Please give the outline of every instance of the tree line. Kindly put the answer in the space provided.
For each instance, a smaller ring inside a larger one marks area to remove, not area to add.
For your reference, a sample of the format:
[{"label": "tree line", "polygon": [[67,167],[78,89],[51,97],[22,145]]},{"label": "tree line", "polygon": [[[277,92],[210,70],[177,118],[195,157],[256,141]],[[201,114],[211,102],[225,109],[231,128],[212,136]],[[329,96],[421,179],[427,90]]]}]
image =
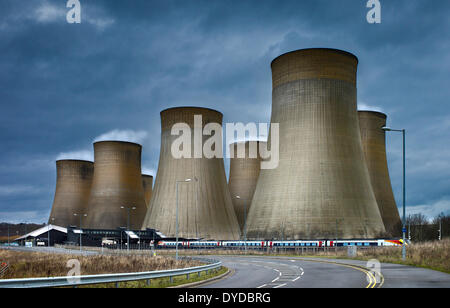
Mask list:
[{"label": "tree line", "polygon": [[406,236],[413,242],[418,242],[439,240],[439,238],[446,238],[450,237],[450,215],[445,215],[442,213],[431,220],[422,214],[416,214],[407,216],[406,221],[406,227],[407,231]]}]

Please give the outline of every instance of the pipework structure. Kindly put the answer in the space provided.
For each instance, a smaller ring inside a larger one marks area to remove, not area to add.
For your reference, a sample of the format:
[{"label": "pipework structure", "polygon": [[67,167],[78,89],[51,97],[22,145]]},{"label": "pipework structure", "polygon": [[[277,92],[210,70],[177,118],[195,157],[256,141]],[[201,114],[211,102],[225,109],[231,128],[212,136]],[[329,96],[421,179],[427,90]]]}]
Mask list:
[{"label": "pipework structure", "polygon": [[279,168],[261,171],[248,217],[248,237],[255,239],[278,239],[361,238],[375,238],[385,234],[385,230],[372,187],[362,147],[356,102],[357,93],[356,80],[358,60],[355,55],[340,50],[319,48],[293,51],[282,55],[273,60],[271,64],[273,81],[272,108],[271,123],[279,123]]},{"label": "pipework structure", "polygon": [[[191,140],[191,153],[195,153],[195,136],[200,139],[201,148],[211,136],[203,135],[205,128],[208,124],[215,124],[222,125],[223,114],[215,110],[197,107],[177,107],[161,111],[161,143],[159,164],[149,209],[142,228],[150,228],[158,229],[167,236],[175,238],[177,226],[177,186],[178,186],[178,236],[182,238],[198,238],[220,240],[234,240],[239,239],[239,227],[234,210],[226,179],[223,158],[207,158],[201,153],[200,157],[196,156],[176,158],[172,153],[172,146],[180,136],[171,134],[173,126],[182,122],[191,133],[187,138]],[[201,116],[201,125],[196,126],[194,116]],[[177,182],[186,180],[191,178],[191,181],[178,185]],[[222,147],[222,140],[219,145],[215,145]]]}]

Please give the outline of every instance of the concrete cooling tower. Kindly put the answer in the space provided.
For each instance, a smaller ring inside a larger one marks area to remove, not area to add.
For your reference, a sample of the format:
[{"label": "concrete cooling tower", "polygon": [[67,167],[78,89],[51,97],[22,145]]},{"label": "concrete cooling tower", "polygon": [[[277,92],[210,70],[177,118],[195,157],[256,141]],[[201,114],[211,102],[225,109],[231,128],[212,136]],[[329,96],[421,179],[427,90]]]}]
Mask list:
[{"label": "concrete cooling tower", "polygon": [[87,205],[91,189],[92,181],[94,170],[94,164],[88,161],[72,160],[60,160],[56,162],[57,176],[56,187],[53,205],[48,223],[65,227],[79,224],[79,219],[73,214],[78,213],[85,213],[87,209]]},{"label": "concrete cooling tower", "polygon": [[116,229],[120,227],[127,227],[128,211],[126,208],[130,208],[130,229],[140,229],[147,210],[145,202],[141,171],[141,155],[142,147],[136,143],[113,141],[102,141],[94,144],[94,174],[92,187],[88,205],[88,215],[86,219],[86,224],[88,228],[97,229]]},{"label": "concrete cooling tower", "polygon": [[[261,168],[261,158],[259,154],[259,147],[261,143],[265,149],[267,142],[251,141],[246,142],[241,142],[230,144],[230,148],[234,148],[234,158],[230,158],[229,189],[232,197],[234,208],[238,221],[241,230],[244,231],[245,216],[247,216],[249,211]],[[243,145],[245,150],[245,157],[238,158],[238,144]],[[254,147],[256,149],[256,153],[250,153],[250,147]],[[235,197],[239,195],[239,199]]]},{"label": "concrete cooling tower", "polygon": [[386,126],[386,121],[387,117],[384,113],[369,111],[358,111],[362,144],[368,168],[372,186],[384,224],[386,231],[392,236],[398,236],[401,231],[401,222],[398,210],[392,189],[388,168],[386,152],[386,142],[385,132],[382,128]]},{"label": "concrete cooling tower", "polygon": [[143,174],[142,176],[142,180],[144,192],[145,201],[147,208],[148,209],[152,193],[153,185],[153,176]]},{"label": "concrete cooling tower", "polygon": [[[178,185],[179,227],[179,237],[190,238],[199,238],[221,240],[229,240],[238,239],[240,232],[226,180],[223,158],[207,158],[194,150],[195,135],[200,138],[198,144],[203,145],[211,136],[202,136],[202,132],[208,124],[214,123],[222,125],[222,114],[215,110],[193,107],[182,107],[168,109],[161,112],[161,124],[162,130],[160,156],[159,164],[149,210],[142,226],[157,229],[167,236],[175,238],[176,232],[177,181],[180,181]],[[185,158],[175,158],[172,153],[172,143],[183,136],[192,141],[191,147],[192,155]],[[183,123],[192,132],[190,135],[171,135],[173,125]],[[194,128],[194,115],[201,118],[201,123]],[[220,138],[220,147],[222,147],[222,138]],[[188,178],[192,181],[185,182]]]},{"label": "concrete cooling tower", "polygon": [[[276,58],[271,64],[273,80],[273,101],[271,123],[279,123],[279,166],[275,169],[261,171],[248,218],[248,238],[310,239],[329,238],[373,238],[384,234],[385,230],[372,188],[362,148],[356,103],[356,78],[358,59],[350,53],[332,49],[306,49],[287,53]],[[269,136],[269,149],[271,141],[273,137]]]}]

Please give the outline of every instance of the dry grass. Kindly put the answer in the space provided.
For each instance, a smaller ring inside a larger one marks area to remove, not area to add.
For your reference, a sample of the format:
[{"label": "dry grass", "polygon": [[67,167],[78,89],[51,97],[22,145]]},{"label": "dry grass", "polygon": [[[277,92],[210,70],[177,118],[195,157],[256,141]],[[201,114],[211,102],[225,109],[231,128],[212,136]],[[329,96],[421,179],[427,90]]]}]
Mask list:
[{"label": "dry grass", "polygon": [[134,255],[126,256],[117,256],[101,255],[85,256],[58,254],[53,254],[37,252],[24,252],[9,250],[0,250],[0,262],[8,262],[9,268],[2,279],[18,278],[47,277],[66,276],[70,268],[66,267],[67,261],[71,259],[76,259],[80,261],[81,269],[81,275],[116,273],[136,272],[171,269],[189,267],[201,265],[200,261],[187,260],[183,259],[176,261],[172,258],[159,256],[155,257]]},{"label": "dry grass", "polygon": [[377,259],[381,262],[392,263],[396,263],[427,268],[444,272],[450,273],[450,239],[445,239],[441,241],[426,242],[408,245],[407,248],[407,255],[405,261],[402,260],[402,251],[401,247],[394,247],[372,248],[358,251],[358,259],[366,260],[371,259]]}]

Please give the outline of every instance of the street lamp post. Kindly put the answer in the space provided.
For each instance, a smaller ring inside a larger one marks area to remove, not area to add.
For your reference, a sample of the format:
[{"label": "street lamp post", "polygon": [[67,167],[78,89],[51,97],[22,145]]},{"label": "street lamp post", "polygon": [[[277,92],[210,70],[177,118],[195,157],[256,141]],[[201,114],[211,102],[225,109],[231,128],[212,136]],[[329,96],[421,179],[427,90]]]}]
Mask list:
[{"label": "street lamp post", "polygon": [[74,213],[74,216],[78,216],[80,220],[80,225],[79,223],[80,231],[79,229],[80,235],[80,251],[82,251],[82,217],[87,217],[87,214]]},{"label": "street lamp post", "polygon": [[442,217],[439,217],[439,241],[441,241],[442,237]]},{"label": "street lamp post", "polygon": [[181,181],[177,180],[176,183],[176,259],[178,262],[178,225],[179,209],[179,205],[178,188],[178,184],[181,183],[191,182],[193,180],[189,178],[188,179],[182,180]]},{"label": "street lamp post", "polygon": [[[195,216],[196,234],[196,240],[199,241],[199,235],[198,228],[199,230],[198,217],[198,199],[199,183],[199,179],[195,176],[194,175],[194,180],[196,183],[194,188],[195,190],[196,199],[195,202],[195,212],[196,212]],[[199,248],[200,250],[200,247]]]},{"label": "street lamp post", "polygon": [[130,224],[130,211],[136,209],[136,207],[128,207],[123,206],[119,207],[122,209],[126,209],[127,211],[127,252],[129,252],[129,240]]},{"label": "street lamp post", "polygon": [[[48,247],[50,247],[50,222],[48,225]],[[53,222],[55,219],[56,218],[52,218],[49,220]]]},{"label": "street lamp post", "polygon": [[402,133],[403,149],[403,186],[402,184],[403,190],[403,207],[402,228],[402,234],[403,238],[402,249],[402,259],[406,261],[406,244],[405,246],[406,238],[406,186],[406,171],[405,173],[406,165],[406,148],[405,144],[406,138],[406,130],[404,129],[393,129],[386,127],[381,128],[385,131],[390,132],[390,131],[395,132],[400,132]]},{"label": "street lamp post", "polygon": [[196,200],[195,204],[196,212],[195,220],[196,228],[196,238],[198,241],[199,236],[198,229],[198,194],[199,186],[198,188],[199,182],[198,177],[194,176],[194,180],[196,183],[195,187],[196,195]]},{"label": "street lamp post", "polygon": [[[243,228],[244,238],[244,247],[245,255],[247,252],[247,238],[246,234],[247,224],[246,222],[247,218],[247,205],[245,201],[244,203],[244,224]],[[241,197],[237,195],[234,197],[237,199],[241,199]]]}]

